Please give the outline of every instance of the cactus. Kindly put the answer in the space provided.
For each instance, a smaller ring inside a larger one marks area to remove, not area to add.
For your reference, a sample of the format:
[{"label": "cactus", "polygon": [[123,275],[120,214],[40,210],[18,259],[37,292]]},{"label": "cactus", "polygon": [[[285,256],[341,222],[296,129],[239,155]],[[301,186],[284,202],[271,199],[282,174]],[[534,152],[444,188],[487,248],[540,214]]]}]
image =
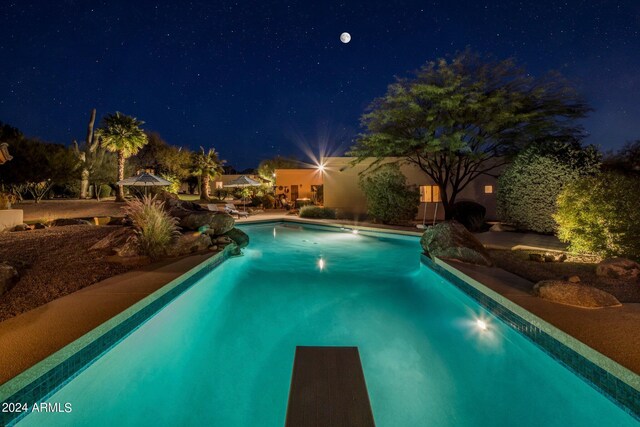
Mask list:
[{"label": "cactus", "polygon": [[98,158],[104,153],[100,153],[98,149],[98,138],[95,137],[94,132],[94,126],[96,115],[96,108],[92,109],[90,119],[88,125],[87,134],[84,146],[80,148],[76,140],[73,141],[74,152],[80,162],[81,172],[81,176],[80,199],[86,199],[89,187],[89,180],[92,170],[101,159]]}]

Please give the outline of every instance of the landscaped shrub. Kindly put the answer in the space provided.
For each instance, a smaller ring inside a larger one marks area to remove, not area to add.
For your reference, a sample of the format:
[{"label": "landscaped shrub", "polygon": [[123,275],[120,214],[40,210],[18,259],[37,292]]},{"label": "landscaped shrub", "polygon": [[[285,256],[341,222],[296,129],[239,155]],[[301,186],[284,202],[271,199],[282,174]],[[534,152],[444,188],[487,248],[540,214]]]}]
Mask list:
[{"label": "landscaped shrub", "polygon": [[464,225],[467,230],[475,232],[475,231],[479,231],[483,228],[486,212],[486,208],[478,203],[471,201],[461,201],[456,203],[452,207],[452,218]]},{"label": "landscaped shrub", "polygon": [[103,184],[99,186],[99,197],[100,199],[105,198],[111,196],[112,190],[112,189],[109,185]]},{"label": "landscaped shrub", "polygon": [[178,230],[177,219],[170,216],[164,209],[164,202],[159,201],[154,197],[145,196],[140,199],[133,199],[128,201],[124,209],[126,215],[131,219],[136,231],[135,239],[140,252],[155,259],[165,255],[170,245],[179,234]]},{"label": "landscaped shrub", "polygon": [[522,230],[529,230],[544,233],[551,233],[555,231],[557,225],[552,216],[556,211],[556,200],[564,186],[582,176],[596,173],[599,166],[599,153],[592,147],[583,148],[576,144],[554,143],[543,147],[530,147],[517,156],[513,162],[504,171],[498,180],[497,203],[498,214],[502,220],[513,225]]},{"label": "landscaped shrub", "polygon": [[591,177],[581,178],[566,186],[558,198],[557,204],[558,210],[554,217],[558,224],[558,238],[570,244],[570,250],[582,253],[594,253],[605,257],[618,256],[640,260],[640,178],[610,172]]},{"label": "landscaped shrub", "polygon": [[300,211],[299,216],[303,218],[329,219],[336,219],[336,213],[334,209],[323,207],[308,205],[301,208]]},{"label": "landscaped shrub", "polygon": [[163,188],[170,193],[174,194],[178,194],[182,185],[181,179],[174,174],[166,173],[161,175],[161,177],[165,179],[170,182],[171,182],[171,185]]},{"label": "landscaped shrub", "polygon": [[406,185],[406,178],[400,170],[399,166],[395,164],[385,164],[372,173],[362,176],[359,183],[366,196],[367,204],[368,214],[377,220],[386,224],[401,223],[415,218],[418,209],[419,201],[419,192],[411,189]]}]

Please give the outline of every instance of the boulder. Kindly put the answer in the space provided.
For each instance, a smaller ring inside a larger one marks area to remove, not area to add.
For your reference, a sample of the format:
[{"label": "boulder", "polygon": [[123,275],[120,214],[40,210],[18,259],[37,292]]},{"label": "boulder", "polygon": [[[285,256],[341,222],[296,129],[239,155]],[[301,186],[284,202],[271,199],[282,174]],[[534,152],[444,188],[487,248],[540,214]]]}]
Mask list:
[{"label": "boulder", "polygon": [[124,246],[126,242],[135,236],[135,232],[132,228],[118,227],[113,231],[90,247],[88,251],[105,250],[112,250],[115,254],[115,248],[119,248]]},{"label": "boulder", "polygon": [[585,308],[618,307],[622,304],[612,295],[597,288],[561,280],[544,280],[535,284],[533,290],[534,295],[547,300],[561,304]]},{"label": "boulder", "polygon": [[0,263],[0,296],[9,291],[15,284],[18,280],[19,276],[17,269],[10,265],[5,262]]},{"label": "boulder", "polygon": [[14,227],[12,231],[20,232],[21,231],[27,231],[31,229],[29,225],[22,223],[24,224],[19,224]]},{"label": "boulder", "polygon": [[544,262],[564,262],[567,258],[566,254],[562,253],[554,253],[548,252],[544,254]]},{"label": "boulder", "polygon": [[640,264],[631,260],[623,258],[611,258],[601,261],[596,268],[596,275],[603,277],[607,277],[619,279],[632,280],[636,280],[640,279]]},{"label": "boulder", "polygon": [[230,238],[240,248],[246,247],[249,243],[249,236],[241,230],[237,228],[234,228],[224,234],[226,236]]},{"label": "boulder", "polygon": [[210,235],[221,235],[229,231],[234,227],[235,221],[232,216],[224,212],[217,212],[211,211],[197,203],[180,200],[176,195],[167,192],[163,192],[156,196],[159,200],[163,201],[165,210],[172,216],[178,218],[180,227],[187,230],[195,230],[205,232]]},{"label": "boulder", "polygon": [[170,256],[181,256],[203,251],[207,250],[212,244],[211,238],[208,235],[200,233],[188,233],[180,236],[176,241],[169,249],[167,255]]},{"label": "boulder", "polygon": [[421,238],[421,245],[426,255],[433,257],[456,259],[465,262],[479,265],[492,266],[493,264],[488,252],[480,242],[461,224],[455,221],[446,221],[435,225],[426,229]]},{"label": "boulder", "polygon": [[539,263],[545,262],[545,259],[544,255],[537,253],[533,253],[529,254],[529,260],[536,262],[541,262]]},{"label": "boulder", "polygon": [[215,243],[217,244],[224,245],[228,244],[232,242],[231,238],[227,236],[220,236],[215,239]]},{"label": "boulder", "polygon": [[567,278],[568,281],[572,283],[579,283],[581,281],[580,277],[576,275],[572,275]]},{"label": "boulder", "polygon": [[112,252],[116,255],[120,257],[134,257],[142,255],[136,239],[132,238],[126,240],[119,246],[113,248]]},{"label": "boulder", "polygon": [[189,230],[208,231],[208,234],[217,235],[221,235],[229,231],[234,227],[235,221],[231,215],[223,212],[201,211],[196,211],[186,214],[185,216],[179,217],[179,226],[185,229]]},{"label": "boulder", "polygon": [[93,225],[92,223],[86,220],[81,219],[67,218],[61,218],[54,220],[51,224],[51,226],[61,226],[82,225]]},{"label": "boulder", "polygon": [[506,224],[500,223],[495,223],[497,224],[493,224],[490,228],[489,231],[498,232],[509,232],[516,231],[516,228],[512,226]]},{"label": "boulder", "polygon": [[45,229],[46,227],[46,225],[42,223],[37,223],[35,224],[34,225],[34,229]]}]

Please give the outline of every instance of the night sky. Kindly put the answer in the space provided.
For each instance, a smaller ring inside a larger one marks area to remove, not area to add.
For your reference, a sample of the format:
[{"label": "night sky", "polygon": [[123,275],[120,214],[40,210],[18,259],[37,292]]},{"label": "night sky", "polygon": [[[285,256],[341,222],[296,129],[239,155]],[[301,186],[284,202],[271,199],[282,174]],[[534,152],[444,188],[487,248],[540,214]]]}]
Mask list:
[{"label": "night sky", "polygon": [[[0,120],[19,128],[28,135],[63,144],[84,137],[90,108],[97,108],[99,116],[118,110],[145,120],[145,129],[157,131],[171,144],[191,147],[214,146],[235,168],[256,167],[258,160],[279,154],[305,157],[304,148],[317,152],[322,144],[334,150],[347,148],[359,129],[359,116],[372,99],[383,94],[396,75],[405,76],[428,61],[467,48],[504,58],[514,56],[536,76],[555,68],[574,81],[595,110],[584,123],[592,142],[607,150],[619,147],[626,141],[640,138],[640,0],[540,1],[365,1],[359,2],[303,1],[193,2],[107,1],[0,1]],[[339,38],[345,30],[352,35],[351,43],[343,44]]]}]

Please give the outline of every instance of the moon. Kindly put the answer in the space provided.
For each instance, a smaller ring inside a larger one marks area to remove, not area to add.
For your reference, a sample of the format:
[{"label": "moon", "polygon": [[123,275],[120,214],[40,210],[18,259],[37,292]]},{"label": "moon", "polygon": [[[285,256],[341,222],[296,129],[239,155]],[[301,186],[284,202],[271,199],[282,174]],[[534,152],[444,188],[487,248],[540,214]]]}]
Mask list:
[{"label": "moon", "polygon": [[340,41],[345,44],[349,43],[351,39],[351,35],[347,32],[343,32],[340,36]]}]

